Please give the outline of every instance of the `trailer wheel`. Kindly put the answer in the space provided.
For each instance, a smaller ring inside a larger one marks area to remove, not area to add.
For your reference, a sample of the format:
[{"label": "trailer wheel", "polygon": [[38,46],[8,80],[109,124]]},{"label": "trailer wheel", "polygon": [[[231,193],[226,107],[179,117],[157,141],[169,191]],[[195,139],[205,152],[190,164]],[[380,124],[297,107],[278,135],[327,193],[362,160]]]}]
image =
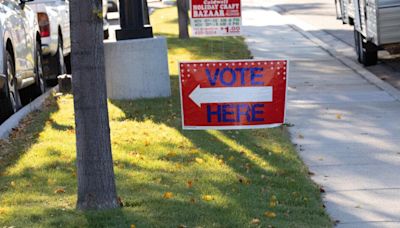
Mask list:
[{"label": "trailer wheel", "polygon": [[377,64],[378,56],[378,50],[376,46],[376,45],[371,42],[367,41],[365,41],[363,35],[355,29],[354,28],[355,47],[358,59],[359,62],[366,66],[376,65]]}]

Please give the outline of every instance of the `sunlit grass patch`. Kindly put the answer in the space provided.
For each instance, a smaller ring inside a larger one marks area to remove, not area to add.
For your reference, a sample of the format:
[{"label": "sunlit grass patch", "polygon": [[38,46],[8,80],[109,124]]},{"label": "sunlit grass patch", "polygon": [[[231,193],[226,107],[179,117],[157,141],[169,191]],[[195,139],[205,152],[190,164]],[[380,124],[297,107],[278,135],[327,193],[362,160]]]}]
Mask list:
[{"label": "sunlit grass patch", "polygon": [[130,101],[110,101],[109,106],[112,146],[117,188],[124,207],[117,210],[85,213],[75,210],[76,193],[75,141],[73,106],[73,96],[52,97],[41,112],[33,113],[12,136],[11,141],[0,143],[3,156],[0,160],[0,226],[31,227],[128,227],[133,224],[139,227],[269,227],[330,227],[331,223],[322,206],[319,190],[307,177],[307,170],[297,156],[284,128],[236,131],[182,131],[181,126],[177,72],[177,60],[228,59],[245,59],[250,57],[242,38],[206,38],[183,41],[177,39],[176,8],[157,10],[151,18],[155,31],[168,37],[171,78],[173,92],[171,98]]}]

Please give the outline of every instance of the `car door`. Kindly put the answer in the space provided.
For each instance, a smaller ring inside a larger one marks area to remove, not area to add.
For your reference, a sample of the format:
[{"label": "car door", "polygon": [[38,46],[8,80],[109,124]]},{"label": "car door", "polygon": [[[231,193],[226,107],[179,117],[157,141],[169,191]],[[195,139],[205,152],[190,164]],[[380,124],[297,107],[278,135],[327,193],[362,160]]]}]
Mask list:
[{"label": "car door", "polygon": [[21,14],[25,14],[24,11],[18,3],[17,0],[4,0],[3,4],[9,15],[5,24],[7,31],[9,31],[14,51],[15,62],[16,78],[21,79],[27,77],[27,71],[29,67],[28,60],[30,56],[27,50],[27,46],[28,38],[26,37],[25,22],[23,19]]},{"label": "car door", "polygon": [[27,77],[34,75],[35,67],[35,51],[36,43],[35,36],[37,23],[36,25],[36,14],[30,7],[26,5],[25,7],[20,7],[21,13],[21,18],[24,28],[25,34],[25,44],[26,48],[24,52],[26,64],[26,69],[25,69]]},{"label": "car door", "polygon": [[57,1],[59,5],[58,8],[60,9],[58,10],[60,19],[61,19],[62,32],[63,38],[64,53],[70,53],[71,44],[70,35],[70,24],[69,5],[69,1],[67,0],[59,0]]}]

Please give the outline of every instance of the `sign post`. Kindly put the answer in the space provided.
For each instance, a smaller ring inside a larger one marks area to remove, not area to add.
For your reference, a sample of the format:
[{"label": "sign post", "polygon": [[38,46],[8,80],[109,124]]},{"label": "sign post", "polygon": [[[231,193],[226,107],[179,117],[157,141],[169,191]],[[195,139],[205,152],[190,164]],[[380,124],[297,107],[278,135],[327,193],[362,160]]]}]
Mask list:
[{"label": "sign post", "polygon": [[190,0],[191,4],[190,13],[191,17],[192,35],[195,36],[236,36],[241,34],[241,4],[240,0]]},{"label": "sign post", "polygon": [[183,129],[222,129],[243,129],[275,127],[284,124],[285,114],[287,79],[287,60],[244,60],[242,61],[223,61],[201,62],[184,62],[180,63],[180,83]]}]

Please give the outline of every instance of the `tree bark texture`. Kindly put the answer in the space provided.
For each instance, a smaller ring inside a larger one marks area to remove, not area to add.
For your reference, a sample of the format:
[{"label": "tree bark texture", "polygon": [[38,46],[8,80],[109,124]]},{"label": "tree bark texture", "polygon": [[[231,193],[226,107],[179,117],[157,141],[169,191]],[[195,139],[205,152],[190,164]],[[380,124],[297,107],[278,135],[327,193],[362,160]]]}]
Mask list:
[{"label": "tree bark texture", "polygon": [[103,33],[102,0],[70,0],[71,35],[72,47],[71,57],[72,63],[72,83],[74,99],[76,134],[78,190],[77,208],[82,210],[95,209],[107,209],[119,207],[117,199],[111,149],[105,75]]},{"label": "tree bark texture", "polygon": [[182,39],[188,39],[189,37],[188,26],[189,22],[189,18],[188,11],[189,5],[188,0],[177,0],[178,15],[179,33],[179,38]]}]

